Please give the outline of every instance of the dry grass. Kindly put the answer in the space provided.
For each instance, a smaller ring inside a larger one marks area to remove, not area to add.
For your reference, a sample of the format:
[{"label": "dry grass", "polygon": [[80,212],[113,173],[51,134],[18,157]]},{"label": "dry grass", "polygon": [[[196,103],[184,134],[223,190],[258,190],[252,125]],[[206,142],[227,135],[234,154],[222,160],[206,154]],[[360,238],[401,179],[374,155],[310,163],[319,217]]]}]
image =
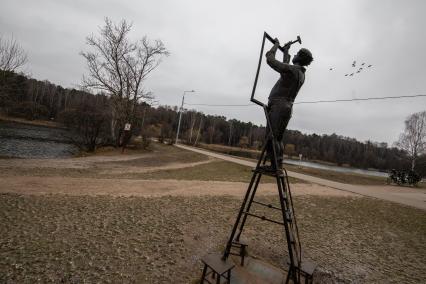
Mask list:
[{"label": "dry grass", "polygon": [[261,152],[258,150],[249,149],[245,148],[237,147],[233,147],[217,144],[207,144],[201,143],[197,145],[197,147],[214,152],[218,152],[223,154],[232,155],[239,157],[255,159],[257,159]]},{"label": "dry grass", "polygon": [[[241,201],[228,197],[208,197],[116,198],[105,196],[92,197],[59,195],[41,196],[23,196],[12,194],[0,194],[0,222],[2,226],[0,233],[0,283],[92,283],[96,282],[117,283],[188,283],[200,276],[200,256],[224,246]],[[305,196],[294,199],[305,253],[322,267],[333,272],[339,278],[364,283],[425,283],[426,257],[426,215],[424,211],[373,199],[362,198],[310,197]],[[250,218],[243,236],[249,241],[249,252],[282,267],[286,256],[281,227]],[[274,197],[263,197],[268,202],[274,202]],[[280,218],[276,213],[272,212],[272,218]]]},{"label": "dry grass", "polygon": [[[327,170],[304,167],[294,166],[296,165],[285,164],[285,168],[288,170],[300,173],[322,178],[344,183],[350,184],[367,185],[382,185],[386,184],[386,178],[356,174],[331,171]],[[260,151],[252,150],[245,149],[236,147],[230,147],[221,145],[217,145],[202,144],[200,147],[208,150],[225,154],[234,155],[241,159],[252,161],[256,162],[255,158],[260,154]],[[332,164],[327,162],[319,161],[314,161],[314,162],[326,164]],[[424,185],[418,185],[421,187]]]},{"label": "dry grass", "polygon": [[382,185],[386,184],[386,178],[352,173],[344,173],[327,170],[319,169],[304,167],[300,167],[292,165],[286,164],[285,166],[288,170],[309,175],[322,178],[344,183],[350,184],[369,185]]},{"label": "dry grass", "polygon": [[[125,161],[114,162],[121,165],[143,167],[154,167],[161,166],[172,163],[190,163],[204,161],[209,158],[205,155],[188,151],[174,146],[168,145],[152,142],[149,148],[152,155],[148,155],[144,158]],[[129,153],[138,153],[134,150],[125,150]]]},{"label": "dry grass", "polygon": [[[168,170],[164,170],[141,174],[133,174],[128,177],[143,179],[165,179],[188,180],[224,181],[237,182],[249,182],[253,174],[251,166],[249,167],[225,161],[213,161],[213,162],[189,168]],[[267,176],[263,176],[261,182],[268,183],[275,183],[277,179]],[[305,183],[302,180],[294,178],[289,178],[290,183]]]},{"label": "dry grass", "polygon": [[[212,162],[193,167],[182,168],[180,169],[158,170],[150,172],[134,173],[136,172],[120,173],[116,173],[112,174],[103,172],[102,168],[95,167],[86,169],[52,168],[2,168],[0,176],[29,176],[52,177],[56,176],[65,177],[82,178],[115,179],[125,178],[126,179],[146,179],[151,180],[164,179],[187,180],[216,181],[249,182],[252,175],[252,168],[225,161],[212,161]],[[261,182],[268,183],[274,183],[276,180],[268,176],[264,176]],[[289,178],[290,183],[305,183],[304,181],[294,178]],[[138,159],[137,163],[143,163],[142,159]]]},{"label": "dry grass", "polygon": [[175,147],[152,141],[149,145],[147,149],[137,148],[126,148],[123,153],[121,147],[115,148],[110,146],[102,147],[98,148],[94,153],[85,152],[80,155],[81,157],[94,156],[103,156],[132,155],[145,154],[147,158],[138,159],[130,161],[120,162],[116,163],[123,163],[128,165],[141,166],[154,166],[163,165],[167,163],[176,162],[195,162],[205,160],[208,158],[204,155],[193,152],[189,152],[185,150]]},{"label": "dry grass", "polygon": [[37,126],[41,126],[55,128],[64,128],[66,127],[62,124],[54,121],[42,120],[30,120],[22,118],[12,117],[0,114],[0,121],[14,122],[17,123],[31,125]]},{"label": "dry grass", "polygon": [[[124,169],[145,168],[152,168],[165,166],[178,163],[186,164],[207,161],[209,158],[205,155],[158,143],[152,143],[151,151],[133,150],[129,150],[126,155],[138,154],[142,154],[142,158],[122,161],[116,161],[98,162],[88,168],[81,169],[77,168],[26,167],[3,167],[0,172],[0,176],[41,176],[50,177],[54,176],[84,178],[111,178],[115,179],[119,178],[134,179],[165,179],[215,181],[248,182],[252,175],[252,168],[229,162],[217,160],[204,164],[196,166],[176,169],[164,169],[154,170],[150,172],[136,172],[131,170],[127,171]],[[104,155],[109,156],[120,155],[121,150],[111,149],[98,155]],[[270,183],[277,182],[272,177],[264,176],[261,181]],[[111,172],[108,170],[118,166],[124,170],[117,172]],[[303,183],[303,181],[294,178],[290,178],[290,182],[295,183]]]},{"label": "dry grass", "polygon": [[[304,167],[300,167],[293,165],[286,164],[285,168],[291,171],[313,176],[334,181],[348,184],[363,185],[387,185],[386,178],[382,177],[370,176],[360,174],[350,173],[344,173],[326,170]],[[416,185],[417,188],[422,188],[426,189],[426,183],[421,182]]]}]

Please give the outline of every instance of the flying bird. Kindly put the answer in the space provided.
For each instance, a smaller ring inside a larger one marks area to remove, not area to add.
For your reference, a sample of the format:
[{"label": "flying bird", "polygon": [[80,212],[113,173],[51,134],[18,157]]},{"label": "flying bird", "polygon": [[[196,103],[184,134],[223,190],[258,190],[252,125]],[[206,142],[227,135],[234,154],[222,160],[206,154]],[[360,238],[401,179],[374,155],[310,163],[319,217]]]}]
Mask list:
[{"label": "flying bird", "polygon": [[346,76],[348,76],[348,74],[343,75]]},{"label": "flying bird", "polygon": [[371,63],[370,65],[366,66],[369,68],[372,67]]},{"label": "flying bird", "polygon": [[330,71],[334,69],[332,68],[329,69]]},{"label": "flying bird", "polygon": [[366,64],[364,63],[361,64],[362,66]]},{"label": "flying bird", "polygon": [[357,66],[356,65],[356,61],[353,61],[352,66],[353,67]]},{"label": "flying bird", "polygon": [[353,76],[355,74],[353,73],[352,73],[348,76]]}]

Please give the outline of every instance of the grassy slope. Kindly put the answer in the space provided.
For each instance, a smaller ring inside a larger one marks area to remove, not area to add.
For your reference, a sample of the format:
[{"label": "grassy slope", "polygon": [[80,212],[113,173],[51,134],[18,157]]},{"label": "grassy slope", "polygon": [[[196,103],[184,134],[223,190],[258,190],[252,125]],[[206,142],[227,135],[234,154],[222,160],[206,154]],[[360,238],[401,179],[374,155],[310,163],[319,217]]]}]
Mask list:
[{"label": "grassy slope", "polygon": [[358,174],[352,173],[344,173],[327,170],[319,169],[304,167],[300,167],[293,165],[286,164],[285,166],[288,170],[313,176],[331,180],[335,181],[349,184],[370,185],[382,185],[386,184],[386,178]]},{"label": "grassy slope", "polygon": [[0,114],[0,121],[19,123],[24,124],[37,126],[41,126],[55,128],[64,128],[66,127],[62,124],[54,121],[44,120],[30,120],[22,118],[13,117],[7,116]]},{"label": "grassy slope", "polygon": [[[252,176],[252,169],[253,168],[225,161],[215,161],[210,163],[201,165],[195,167],[172,170],[165,170],[142,174],[137,174],[133,176],[143,179],[166,179],[189,180],[205,180],[220,181],[243,182],[249,182]],[[266,176],[261,181],[271,183],[275,182],[274,178]],[[303,181],[295,178],[290,178],[289,182],[296,183],[303,183]]]}]

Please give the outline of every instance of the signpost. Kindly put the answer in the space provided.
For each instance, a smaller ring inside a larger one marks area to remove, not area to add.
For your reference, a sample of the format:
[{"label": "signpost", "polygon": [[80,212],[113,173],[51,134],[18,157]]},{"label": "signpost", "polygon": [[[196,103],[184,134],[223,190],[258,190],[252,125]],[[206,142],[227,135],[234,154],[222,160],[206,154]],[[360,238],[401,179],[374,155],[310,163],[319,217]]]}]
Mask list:
[{"label": "signpost", "polygon": [[122,153],[124,153],[124,151],[129,139],[130,139],[131,133],[130,135],[131,125],[130,123],[126,123],[124,127],[124,130],[122,144]]}]

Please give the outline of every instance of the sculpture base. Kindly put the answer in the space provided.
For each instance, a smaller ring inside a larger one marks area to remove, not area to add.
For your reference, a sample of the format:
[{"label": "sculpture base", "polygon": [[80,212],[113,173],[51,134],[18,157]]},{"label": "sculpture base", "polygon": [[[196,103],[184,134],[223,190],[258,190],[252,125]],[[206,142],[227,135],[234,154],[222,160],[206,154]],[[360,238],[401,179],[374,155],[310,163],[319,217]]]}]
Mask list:
[{"label": "sculpture base", "polygon": [[[288,272],[272,265],[264,261],[251,257],[247,256],[243,266],[241,265],[239,256],[230,256],[225,264],[221,258],[221,254],[218,253],[210,255],[202,261],[217,271],[217,273],[221,274],[225,272],[225,270],[232,270],[232,275],[230,272],[230,284],[280,284],[285,283],[286,279],[288,276]],[[316,267],[315,263],[306,262],[302,269],[302,276],[306,283],[312,283],[312,275]],[[217,282],[219,274],[213,278],[209,275],[204,282],[215,283],[227,283],[226,279],[222,278]],[[227,265],[229,266],[222,270],[216,267],[218,266],[223,267]]]},{"label": "sculpture base", "polygon": [[261,260],[250,257],[246,257],[245,262],[243,267],[239,263],[239,257],[233,256],[229,258],[232,259],[236,265],[233,270],[233,272],[230,283],[233,284],[244,284],[242,283],[253,284],[267,283],[274,284],[283,284],[287,276],[287,271],[282,270],[272,265]]}]

